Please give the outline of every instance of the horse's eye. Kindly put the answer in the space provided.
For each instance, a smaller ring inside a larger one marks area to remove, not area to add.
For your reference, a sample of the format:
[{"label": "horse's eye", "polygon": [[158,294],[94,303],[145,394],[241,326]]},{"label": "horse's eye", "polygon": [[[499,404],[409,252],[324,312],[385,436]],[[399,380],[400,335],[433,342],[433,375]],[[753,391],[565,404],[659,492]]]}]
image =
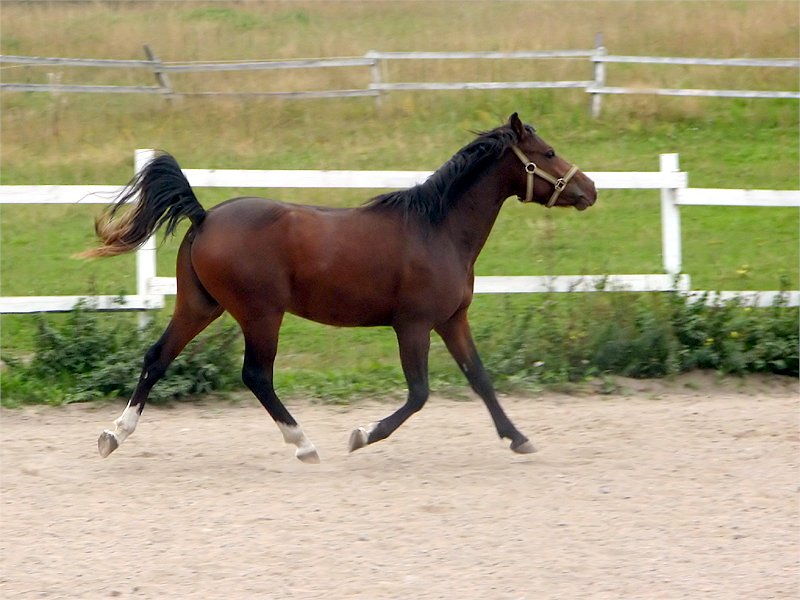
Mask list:
[{"label": "horse's eye", "polygon": [[549,159],[551,159],[555,157],[555,155],[556,155],[554,150],[550,149],[545,153],[545,157]]}]

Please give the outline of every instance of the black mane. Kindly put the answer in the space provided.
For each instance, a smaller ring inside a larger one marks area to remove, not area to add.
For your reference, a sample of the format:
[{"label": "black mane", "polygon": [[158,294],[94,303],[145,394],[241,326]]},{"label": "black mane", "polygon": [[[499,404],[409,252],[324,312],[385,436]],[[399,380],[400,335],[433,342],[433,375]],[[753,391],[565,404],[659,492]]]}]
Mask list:
[{"label": "black mane", "polygon": [[508,124],[487,132],[477,133],[478,137],[460,150],[423,183],[407,189],[391,192],[374,197],[365,204],[368,209],[393,209],[401,211],[407,216],[412,216],[435,225],[440,223],[463,191],[485,167],[488,162],[499,157],[506,148],[517,142],[516,135]]}]

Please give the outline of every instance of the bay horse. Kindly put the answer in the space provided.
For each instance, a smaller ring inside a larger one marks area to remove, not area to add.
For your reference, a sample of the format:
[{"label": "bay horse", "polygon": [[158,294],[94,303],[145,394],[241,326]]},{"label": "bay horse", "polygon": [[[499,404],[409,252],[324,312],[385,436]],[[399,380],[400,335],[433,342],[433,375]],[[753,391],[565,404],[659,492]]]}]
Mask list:
[{"label": "bay horse", "polygon": [[[501,407],[473,342],[467,315],[473,297],[474,265],[505,200],[510,197],[547,206],[572,206],[582,211],[595,203],[596,189],[592,180],[562,158],[514,113],[504,125],[478,135],[424,182],[409,189],[382,194],[355,208],[328,208],[290,204],[254,197],[233,198],[206,212],[175,159],[165,152],[156,156],[129,182],[109,209],[96,219],[95,228],[103,246],[83,253],[88,257],[112,256],[136,250],[161,226],[170,235],[184,217],[191,222],[177,255],[177,292],[174,313],[161,338],[146,352],[139,381],[122,415],[98,439],[99,454],[106,458],[135,430],[149,393],[184,346],[226,310],[242,328],[245,344],[242,379],[275,421],[286,443],[296,445],[296,457],[305,462],[319,462],[318,451],[280,400],[273,387],[273,368],[282,318],[286,312],[332,326],[390,326],[395,330],[402,369],[408,385],[407,401],[393,413],[369,426],[354,428],[349,439],[350,452],[386,438],[424,405],[429,395],[428,360],[431,331],[437,331],[471,386],[487,407],[499,436],[510,440],[510,449],[521,454],[535,452],[533,444],[517,429]],[[131,210],[118,212],[130,203]]]}]

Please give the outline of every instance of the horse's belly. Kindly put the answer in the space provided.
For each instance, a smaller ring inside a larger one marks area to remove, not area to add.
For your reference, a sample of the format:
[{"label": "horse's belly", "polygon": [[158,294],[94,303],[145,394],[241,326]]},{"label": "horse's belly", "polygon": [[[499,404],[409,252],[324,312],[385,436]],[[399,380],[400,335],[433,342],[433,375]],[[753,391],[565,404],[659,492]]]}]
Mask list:
[{"label": "horse's belly", "polygon": [[291,299],[287,308],[288,312],[315,321],[337,326],[364,326],[395,325],[402,322],[414,321],[427,322],[432,326],[445,320],[461,307],[471,292],[468,282],[446,277],[443,272],[437,278],[425,269],[410,276],[398,269],[387,268],[381,269],[362,268],[361,270],[339,271],[335,275],[326,271],[322,276],[305,279],[295,279],[292,284]]},{"label": "horse's belly", "polygon": [[392,324],[397,306],[391,289],[378,287],[366,280],[361,285],[346,285],[332,281],[311,280],[294,282],[290,304],[287,308],[290,313],[318,322],[338,326],[372,326]]}]

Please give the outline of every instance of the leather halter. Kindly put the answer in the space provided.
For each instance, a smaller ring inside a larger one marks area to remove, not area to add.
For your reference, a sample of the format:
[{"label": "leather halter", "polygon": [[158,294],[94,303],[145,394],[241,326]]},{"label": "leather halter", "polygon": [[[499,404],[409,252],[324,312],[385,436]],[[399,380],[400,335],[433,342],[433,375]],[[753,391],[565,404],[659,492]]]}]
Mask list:
[{"label": "leather halter", "polygon": [[525,198],[518,197],[521,202],[528,203],[532,202],[533,198],[533,188],[535,174],[554,185],[554,191],[545,206],[549,208],[553,206],[558,198],[578,169],[577,165],[572,165],[568,171],[563,177],[557,178],[538,167],[522,152],[518,146],[512,144],[511,148],[524,165],[527,176],[526,194]]}]

